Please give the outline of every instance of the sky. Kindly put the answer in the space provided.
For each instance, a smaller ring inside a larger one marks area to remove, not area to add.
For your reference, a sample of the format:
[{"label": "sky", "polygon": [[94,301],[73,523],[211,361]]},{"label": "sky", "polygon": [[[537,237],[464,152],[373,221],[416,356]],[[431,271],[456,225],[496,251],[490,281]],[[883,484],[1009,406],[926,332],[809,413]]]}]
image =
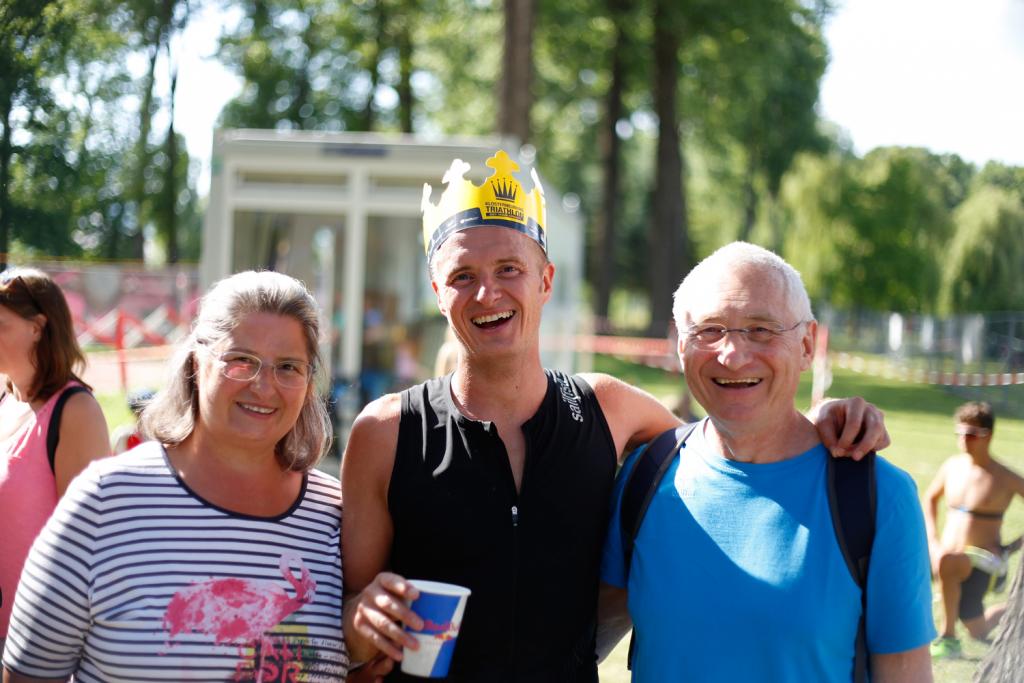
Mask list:
[{"label": "sky", "polygon": [[[882,145],[923,146],[937,153],[954,153],[980,166],[990,159],[1024,167],[1024,0],[838,0],[839,4],[825,29],[831,61],[822,83],[819,113],[841,127],[860,155]],[[239,16],[205,4],[175,45],[180,62],[176,107],[176,128],[184,134],[190,155],[202,163],[198,187],[201,195],[209,191],[209,165],[214,124],[222,106],[240,92],[241,81],[213,58],[222,25],[233,25]]]},{"label": "sky", "polygon": [[859,155],[881,145],[924,146],[938,153],[951,152],[979,165],[991,159],[1024,167],[1024,0],[845,0],[825,29],[832,60],[823,81],[819,104],[821,115],[845,128]]}]

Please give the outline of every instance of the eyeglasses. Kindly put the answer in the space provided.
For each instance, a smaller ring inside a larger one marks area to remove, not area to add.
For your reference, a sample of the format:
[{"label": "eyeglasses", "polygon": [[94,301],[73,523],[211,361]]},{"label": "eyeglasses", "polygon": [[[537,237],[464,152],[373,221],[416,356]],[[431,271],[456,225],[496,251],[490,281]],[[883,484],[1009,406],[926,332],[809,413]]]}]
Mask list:
[{"label": "eyeglasses", "polygon": [[698,347],[710,348],[714,347],[722,341],[729,332],[736,332],[742,335],[747,341],[759,344],[767,344],[784,333],[792,330],[808,321],[799,321],[788,327],[770,323],[738,328],[728,328],[723,325],[711,323],[692,325],[687,329],[687,338]]},{"label": "eyeglasses", "polygon": [[[229,351],[215,356],[220,365],[222,376],[231,380],[247,382],[256,379],[265,364],[261,359],[253,355],[234,351]],[[281,387],[292,388],[300,388],[308,384],[314,372],[314,367],[309,363],[297,360],[283,360],[272,365],[274,378]]]},{"label": "eyeglasses", "polygon": [[35,297],[30,287],[23,277],[14,270],[5,270],[0,275],[0,286],[7,290],[15,281],[20,282],[21,286],[29,300],[35,309],[41,313],[43,312],[43,308]]}]

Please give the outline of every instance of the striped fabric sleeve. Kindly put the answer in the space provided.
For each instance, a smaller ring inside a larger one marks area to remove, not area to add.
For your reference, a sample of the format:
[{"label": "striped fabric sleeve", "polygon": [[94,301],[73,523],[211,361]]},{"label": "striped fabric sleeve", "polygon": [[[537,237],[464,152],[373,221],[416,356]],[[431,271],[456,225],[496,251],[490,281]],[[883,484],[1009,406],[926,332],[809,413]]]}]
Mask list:
[{"label": "striped fabric sleeve", "polygon": [[4,653],[4,666],[20,674],[39,678],[62,679],[71,675],[76,669],[90,620],[91,554],[94,546],[102,497],[100,480],[96,467],[91,467],[75,479],[32,547],[25,564],[15,596],[10,627]]}]

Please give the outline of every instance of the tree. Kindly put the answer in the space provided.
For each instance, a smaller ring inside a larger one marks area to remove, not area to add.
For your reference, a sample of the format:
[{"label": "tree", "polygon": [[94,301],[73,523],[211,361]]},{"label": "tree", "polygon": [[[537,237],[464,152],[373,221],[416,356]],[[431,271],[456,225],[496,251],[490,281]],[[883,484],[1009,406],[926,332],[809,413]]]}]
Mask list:
[{"label": "tree", "polygon": [[532,89],[533,67],[533,37],[536,0],[504,0],[504,47],[501,72],[497,76],[500,104],[499,108],[498,131],[501,135],[514,137],[522,143],[529,142],[531,135],[530,112],[533,101]]},{"label": "tree", "polygon": [[[225,107],[220,120],[221,126],[305,130],[400,130],[408,133],[414,131],[417,94],[413,85],[418,68],[419,33],[429,31],[431,23],[440,20],[420,5],[420,0],[369,0],[357,3],[326,0],[248,0],[242,5],[246,16],[236,30],[221,37],[223,62],[237,71],[244,81],[242,93]],[[398,107],[380,108],[381,94],[393,90]],[[442,17],[447,14],[436,7]]]},{"label": "tree", "polygon": [[781,182],[799,151],[827,152],[827,140],[819,128],[815,106],[828,55],[821,31],[827,8],[816,8],[791,0],[752,3],[734,2],[703,15],[706,28],[685,46],[683,90],[692,134],[687,156],[692,170],[689,190],[693,238],[706,251],[732,239],[760,242],[778,251],[782,248],[784,233],[778,203]]},{"label": "tree", "polygon": [[608,318],[610,299],[616,271],[615,265],[616,235],[621,212],[620,206],[621,186],[620,180],[621,158],[621,140],[618,129],[625,110],[623,102],[626,73],[626,45],[628,38],[625,31],[628,3],[623,0],[607,0],[606,7],[614,28],[614,37],[610,51],[609,84],[605,97],[604,113],[599,134],[600,162],[602,171],[601,204],[595,219],[593,272],[591,277],[594,287],[594,312],[600,322]]},{"label": "tree", "polygon": [[394,30],[394,40],[397,49],[398,73],[398,82],[396,88],[399,101],[399,129],[405,133],[412,133],[414,129],[414,121],[415,99],[412,82],[414,67],[415,42],[413,28],[414,23],[419,12],[418,0],[403,0],[401,11],[395,20]]},{"label": "tree", "polygon": [[929,313],[936,310],[941,283],[940,255],[952,232],[952,219],[943,189],[950,181],[941,162],[925,150],[914,148],[878,148],[861,160],[834,154],[826,158],[804,157],[782,188],[791,229],[785,244],[784,255],[803,274],[812,297],[828,299],[835,306]]},{"label": "tree", "polygon": [[680,66],[679,60],[680,38],[686,27],[677,4],[669,0],[656,0],[654,12],[654,36],[653,47],[654,77],[653,88],[655,113],[658,119],[658,136],[653,193],[653,218],[650,233],[650,297],[651,317],[650,334],[657,336],[665,334],[672,309],[671,295],[681,278],[693,266],[689,240],[687,211],[684,184],[682,142],[679,132],[680,121],[677,112],[677,103]]},{"label": "tree", "polygon": [[[34,8],[45,30],[27,43],[17,63],[21,81],[0,79],[3,86],[12,86],[14,116],[8,120],[7,135],[17,128],[19,141],[5,158],[8,178],[2,192],[10,238],[18,240],[20,247],[60,255],[75,255],[97,249],[111,229],[124,219],[123,179],[130,174],[121,170],[130,153],[124,140],[124,130],[132,126],[123,113],[130,108],[122,100],[131,95],[131,82],[123,63],[133,32],[130,15],[121,4],[100,0],[71,0]],[[11,33],[1,31],[0,44],[22,29],[13,27]],[[13,4],[0,5],[0,13],[14,9]]]},{"label": "tree", "polygon": [[1024,270],[1024,201],[1011,190],[992,185],[979,185],[967,198],[954,214],[956,233],[947,251],[943,282],[942,309],[953,312],[1017,310],[1024,308],[1024,282],[1020,275]]},{"label": "tree", "polygon": [[6,267],[13,221],[10,191],[13,158],[18,151],[14,143],[15,111],[20,108],[30,114],[38,107],[49,102],[49,93],[45,87],[43,71],[47,67],[59,69],[68,48],[68,43],[74,27],[73,7],[50,0],[10,0],[0,4],[0,73],[4,74],[0,82],[0,124],[4,128],[0,133],[0,271]]},{"label": "tree", "polygon": [[977,186],[993,186],[1003,188],[1016,194],[1024,201],[1024,168],[1008,166],[998,162],[989,161],[972,179]]},{"label": "tree", "polygon": [[[757,55],[752,64],[742,65],[740,71],[744,86],[742,95],[731,99],[731,108],[740,118],[731,120],[734,136],[744,149],[747,161],[744,177],[744,219],[738,239],[748,240],[756,222],[759,199],[755,186],[759,178],[763,181],[767,200],[774,203],[777,199],[783,177],[797,154],[803,150],[823,151],[825,143],[816,126],[817,115],[815,111],[820,82],[827,62],[827,50],[816,15],[807,8],[787,3],[766,3],[762,9],[773,9],[770,19],[757,22],[753,33],[751,56]],[[771,226],[771,248],[782,250],[783,236],[778,222]]]}]

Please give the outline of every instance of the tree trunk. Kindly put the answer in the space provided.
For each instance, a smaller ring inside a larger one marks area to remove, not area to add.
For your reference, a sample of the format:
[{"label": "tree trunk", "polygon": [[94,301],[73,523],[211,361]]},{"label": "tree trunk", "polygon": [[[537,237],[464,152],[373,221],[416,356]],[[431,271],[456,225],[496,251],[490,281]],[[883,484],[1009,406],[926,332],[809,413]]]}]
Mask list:
[{"label": "tree trunk", "polygon": [[504,7],[505,18],[503,67],[498,79],[500,91],[498,131],[501,135],[514,137],[521,143],[526,143],[530,138],[530,112],[532,105],[532,41],[536,0],[505,0]]},{"label": "tree trunk", "polygon": [[363,112],[363,130],[368,132],[373,130],[375,123],[374,99],[379,80],[379,71],[382,48],[386,40],[387,18],[384,6],[385,0],[377,0],[374,9],[376,16],[376,36],[374,40],[367,69],[370,77],[370,86]]},{"label": "tree trunk", "polygon": [[0,104],[0,115],[2,119],[3,131],[0,140],[0,273],[7,268],[11,222],[10,208],[10,191],[9,187],[10,171],[10,164],[12,156],[12,135],[10,117],[12,105],[9,100]]},{"label": "tree trunk", "polygon": [[785,245],[785,223],[780,216],[779,207],[778,193],[768,192],[765,215],[767,216],[771,237],[771,250],[779,254],[781,254]]},{"label": "tree trunk", "polygon": [[681,21],[673,19],[673,0],[657,0],[655,11],[654,58],[655,64],[654,103],[659,125],[653,204],[653,221],[650,234],[650,298],[651,316],[650,335],[665,336],[671,317],[672,295],[682,276],[691,266],[683,169],[682,148],[676,104],[680,66],[678,54],[680,43]]},{"label": "tree trunk", "polygon": [[1006,612],[1003,616],[1000,633],[976,670],[974,678],[974,683],[1018,683],[1024,680],[1024,560],[1018,566],[1018,570],[1011,588]]},{"label": "tree trunk", "polygon": [[312,86],[310,80],[310,63],[312,59],[318,52],[318,47],[316,39],[316,10],[305,7],[305,3],[299,3],[299,9],[307,14],[308,20],[307,26],[302,35],[303,44],[305,48],[305,59],[302,65],[297,71],[293,97],[288,116],[298,129],[308,129],[305,120],[312,114],[312,110],[304,118],[302,111],[306,104],[311,102]]},{"label": "tree trunk", "polygon": [[[169,114],[169,121],[165,146],[165,152],[167,159],[166,173],[164,182],[165,202],[165,212],[164,221],[167,244],[167,263],[176,264],[179,260],[179,255],[177,231],[177,180],[178,148],[174,124],[175,108],[174,102],[178,73],[177,66],[172,66],[170,89]],[[168,61],[171,62],[170,46],[168,42]]]},{"label": "tree trunk", "polygon": [[598,318],[598,329],[606,329],[612,288],[615,278],[615,241],[620,209],[620,182],[621,142],[616,130],[616,125],[623,115],[624,63],[623,47],[624,39],[621,21],[624,9],[624,0],[608,0],[608,10],[615,26],[615,37],[611,54],[611,80],[606,95],[604,124],[600,133],[600,147],[602,170],[602,180],[601,210],[596,217],[594,272],[591,278],[595,293],[595,313]]},{"label": "tree trunk", "polygon": [[[149,162],[148,140],[152,122],[152,108],[156,63],[161,46],[159,30],[149,46],[149,68],[144,81],[142,102],[139,111],[139,134],[135,147],[135,163],[132,171],[131,190],[129,196],[134,209],[134,225],[129,224],[131,245],[130,254],[132,258],[142,259],[143,223],[143,208],[146,200],[145,171]],[[120,254],[120,231],[111,231],[110,238],[105,251],[108,258],[118,258]]]},{"label": "tree trunk", "polygon": [[411,26],[412,18],[417,10],[414,3],[409,3],[405,10],[397,36],[397,43],[399,58],[399,82],[397,88],[399,99],[399,115],[401,131],[407,133],[413,133],[413,117],[414,99],[411,82],[413,67],[413,44],[411,32]]},{"label": "tree trunk", "polygon": [[758,197],[755,185],[756,165],[754,154],[748,150],[748,159],[743,182],[744,208],[744,220],[736,240],[748,242],[757,219],[757,209]]}]

